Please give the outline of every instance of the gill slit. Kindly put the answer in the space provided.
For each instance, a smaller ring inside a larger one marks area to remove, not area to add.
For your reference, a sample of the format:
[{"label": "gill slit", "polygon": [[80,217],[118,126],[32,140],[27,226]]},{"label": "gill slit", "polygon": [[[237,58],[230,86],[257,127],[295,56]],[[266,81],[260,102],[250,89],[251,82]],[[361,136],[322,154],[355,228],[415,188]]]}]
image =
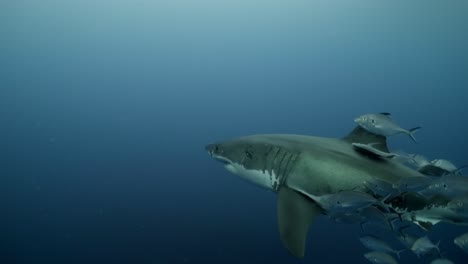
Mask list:
[{"label": "gill slit", "polygon": [[277,151],[274,157],[271,161],[270,170],[270,174],[272,177],[275,167],[275,162],[278,156],[281,151],[281,148],[277,147]]},{"label": "gill slit", "polygon": [[267,171],[268,159],[269,156],[273,150],[273,146],[271,145],[269,145],[269,149],[266,154],[265,157],[265,163],[264,161],[262,172],[265,173]]},{"label": "gill slit", "polygon": [[277,173],[276,177],[279,178],[281,177],[281,166],[283,162],[284,158],[288,153],[288,152],[283,150],[283,155],[279,163],[278,164]]}]

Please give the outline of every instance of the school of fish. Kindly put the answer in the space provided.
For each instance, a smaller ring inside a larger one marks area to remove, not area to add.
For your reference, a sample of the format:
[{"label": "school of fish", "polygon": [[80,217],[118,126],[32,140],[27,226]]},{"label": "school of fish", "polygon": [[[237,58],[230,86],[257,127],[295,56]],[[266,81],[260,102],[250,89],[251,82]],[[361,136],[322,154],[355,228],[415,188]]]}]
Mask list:
[{"label": "school of fish", "polygon": [[[395,264],[400,257],[400,253],[407,251],[414,253],[418,258],[429,258],[432,264],[454,263],[440,253],[439,242],[434,243],[426,233],[436,224],[442,222],[464,225],[468,225],[468,176],[462,176],[462,170],[465,166],[458,167],[446,159],[435,159],[430,161],[420,154],[408,154],[404,152],[386,152],[376,147],[377,143],[362,144],[354,142],[353,146],[371,153],[383,159],[389,159],[406,165],[418,171],[428,177],[406,178],[395,184],[376,179],[364,182],[362,189],[341,192],[336,194],[314,197],[320,206],[326,210],[329,217],[337,222],[348,223],[358,223],[365,234],[359,238],[362,245],[370,251],[364,254],[364,258],[373,263]],[[361,115],[354,120],[359,126],[372,133],[387,137],[399,134],[406,134],[416,143],[414,133],[422,128],[403,129],[392,120],[389,113]],[[384,238],[371,234],[379,229],[389,230],[401,243],[403,247],[394,249]],[[468,232],[453,239],[453,244],[468,254]]]}]

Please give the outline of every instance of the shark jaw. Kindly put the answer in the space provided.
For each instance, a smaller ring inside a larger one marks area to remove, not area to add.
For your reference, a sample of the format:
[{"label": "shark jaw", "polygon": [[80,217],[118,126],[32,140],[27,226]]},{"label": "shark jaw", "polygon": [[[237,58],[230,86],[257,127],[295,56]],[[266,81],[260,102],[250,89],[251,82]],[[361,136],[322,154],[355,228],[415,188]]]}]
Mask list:
[{"label": "shark jaw", "polygon": [[208,151],[209,155],[214,159],[224,164],[224,168],[231,173],[238,176],[243,179],[259,187],[269,190],[273,190],[275,186],[279,186],[279,183],[275,174],[274,171],[270,174],[268,172],[260,170],[248,169],[241,164],[234,162],[223,156],[217,155],[212,152]]}]

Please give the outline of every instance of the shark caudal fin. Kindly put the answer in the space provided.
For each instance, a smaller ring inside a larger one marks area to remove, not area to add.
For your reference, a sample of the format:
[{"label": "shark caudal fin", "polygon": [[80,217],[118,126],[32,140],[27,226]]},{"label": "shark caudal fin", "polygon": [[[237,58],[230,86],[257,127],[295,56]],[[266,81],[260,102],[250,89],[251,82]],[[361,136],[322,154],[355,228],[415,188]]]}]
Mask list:
[{"label": "shark caudal fin", "polygon": [[386,137],[372,133],[359,126],[357,126],[346,136],[342,139],[352,144],[353,143],[368,144],[372,144],[372,147],[381,151],[385,152],[389,152],[388,145],[387,147]]},{"label": "shark caudal fin", "polygon": [[315,202],[301,194],[285,186],[284,186],[278,191],[277,204],[277,213],[279,232],[283,244],[292,255],[301,258],[304,256],[305,250],[306,239],[310,224],[317,216],[321,214],[321,209]]}]

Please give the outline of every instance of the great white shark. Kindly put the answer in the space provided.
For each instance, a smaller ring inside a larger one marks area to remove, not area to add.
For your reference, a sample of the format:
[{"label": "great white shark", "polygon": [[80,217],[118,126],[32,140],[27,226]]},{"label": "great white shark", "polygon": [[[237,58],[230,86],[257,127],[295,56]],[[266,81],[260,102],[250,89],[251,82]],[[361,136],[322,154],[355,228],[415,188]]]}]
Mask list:
[{"label": "great white shark", "polygon": [[264,188],[277,193],[277,220],[280,237],[283,244],[291,254],[297,257],[304,257],[306,240],[309,226],[315,218],[326,212],[314,201],[314,197],[362,188],[365,182],[375,179],[394,184],[403,178],[412,177],[427,177],[419,172],[392,160],[353,146],[353,143],[366,144],[372,144],[381,151],[388,152],[386,137],[371,133],[358,126],[353,131],[343,138],[328,138],[303,135],[279,134],[252,135],[207,145],[205,148],[211,157],[223,163],[228,171]]}]

